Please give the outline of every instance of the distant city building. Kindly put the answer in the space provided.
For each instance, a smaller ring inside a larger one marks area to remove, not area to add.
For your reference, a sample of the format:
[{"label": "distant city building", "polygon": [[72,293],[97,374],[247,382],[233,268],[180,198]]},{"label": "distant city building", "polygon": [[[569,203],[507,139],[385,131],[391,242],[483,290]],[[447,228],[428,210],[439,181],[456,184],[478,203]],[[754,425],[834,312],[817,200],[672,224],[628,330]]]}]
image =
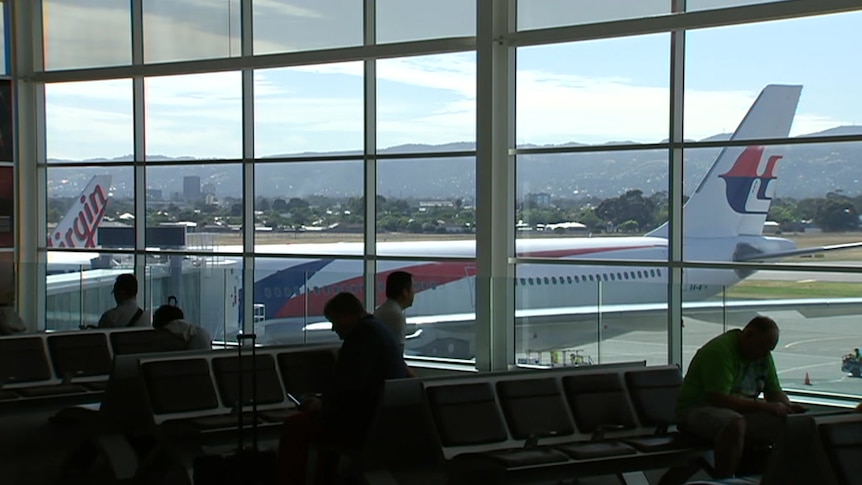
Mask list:
[{"label": "distant city building", "polygon": [[203,195],[216,195],[216,188],[215,184],[209,183],[202,185],[202,191]]},{"label": "distant city building", "polygon": [[551,207],[551,195],[548,193],[530,193],[525,196],[524,208],[547,208]]},{"label": "distant city building", "polygon": [[147,199],[150,200],[160,201],[163,200],[163,191],[160,189],[147,189]]},{"label": "distant city building", "polygon": [[197,201],[202,200],[201,180],[199,176],[185,176],[183,180],[183,196],[186,201]]}]

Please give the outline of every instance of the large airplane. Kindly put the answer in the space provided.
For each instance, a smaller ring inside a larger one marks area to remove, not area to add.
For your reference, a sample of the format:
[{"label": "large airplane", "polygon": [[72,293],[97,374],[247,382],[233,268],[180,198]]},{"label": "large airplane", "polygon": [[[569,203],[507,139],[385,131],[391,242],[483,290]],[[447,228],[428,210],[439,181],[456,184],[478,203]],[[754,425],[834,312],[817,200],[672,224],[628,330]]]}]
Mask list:
[{"label": "large airplane", "polygon": [[[783,147],[742,146],[723,149],[684,207],[684,255],[690,261],[725,262],[766,261],[833,249],[824,247],[797,250],[793,241],[761,234],[774,190],[777,163],[781,160]],[[650,266],[519,264],[514,282],[517,347],[538,350],[564,347],[574,334],[571,323],[595,318],[599,312],[622,313],[666,312],[667,280],[666,268]],[[378,253],[412,258],[404,262],[383,261],[378,264],[376,301],[383,301],[383,282],[391,271],[402,270],[413,273],[416,290],[414,305],[407,311],[411,334],[406,346],[408,351],[465,358],[474,353],[475,291],[475,243],[471,241],[436,241],[432,242],[387,242],[378,244]],[[350,291],[364,298],[364,284],[361,261],[341,259],[301,258],[301,254],[363,254],[361,243],[267,246],[267,252],[300,256],[290,263],[270,258],[256,262],[255,302],[262,314],[265,338],[275,342],[322,339],[329,327],[321,315],[324,303],[339,291]],[[616,237],[517,239],[515,256],[577,260],[668,261],[668,228],[665,224],[642,237]],[[801,86],[769,85],[762,91],[732,136],[732,141],[788,137],[801,92]],[[745,279],[751,272],[727,270],[690,268],[684,271],[684,300],[702,301]],[[464,258],[468,261],[451,261],[446,258]],[[417,262],[415,258],[427,258],[428,262]]]},{"label": "large airplane", "polygon": [[[641,237],[598,237],[517,239],[516,256],[578,261],[593,260],[640,261],[639,266],[600,265],[520,264],[514,277],[517,349],[543,350],[565,348],[581,344],[573,323],[597,320],[600,315],[621,314],[629,318],[667,314],[667,267],[643,265],[643,261],[668,261],[668,228],[666,224]],[[740,146],[724,148],[684,206],[684,256],[689,261],[724,262],[768,261],[859,245],[797,249],[793,241],[761,234],[771,202],[783,146]],[[325,302],[338,292],[349,291],[364,299],[363,243],[336,243],[332,244],[293,244],[257,246],[259,254],[291,255],[289,259],[259,256],[254,263],[254,326],[263,343],[295,343],[335,339],[322,315]],[[466,358],[474,356],[475,294],[476,269],[474,240],[454,241],[402,242],[379,242],[377,254],[404,257],[404,261],[378,261],[375,302],[383,302],[385,278],[395,270],[412,272],[417,296],[408,312],[407,353]],[[769,85],[762,91],[730,139],[734,141],[788,137],[801,92],[801,86]],[[750,276],[752,271],[688,268],[683,273],[685,301],[711,306],[707,299]],[[92,238],[84,238],[84,246],[69,245],[65,235],[89,234],[85,222],[92,222],[86,207],[79,207],[72,222],[63,221],[53,233],[54,241],[67,241],[66,247],[91,247]],[[84,192],[92,213],[104,215],[104,202],[92,180]],[[235,302],[241,286],[241,272],[237,270],[225,286]],[[243,314],[241,301],[234,312],[237,323]],[[224,251],[240,253],[242,248],[221,247]]]}]

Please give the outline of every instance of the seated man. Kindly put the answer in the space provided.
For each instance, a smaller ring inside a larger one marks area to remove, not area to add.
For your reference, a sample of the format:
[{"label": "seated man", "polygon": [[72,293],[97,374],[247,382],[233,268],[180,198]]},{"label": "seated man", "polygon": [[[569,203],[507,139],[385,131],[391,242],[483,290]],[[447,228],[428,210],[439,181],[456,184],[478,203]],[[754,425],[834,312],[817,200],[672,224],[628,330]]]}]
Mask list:
[{"label": "seated man", "polygon": [[[325,316],[332,324],[332,328],[343,342],[339,352],[331,384],[320,399],[310,397],[303,400],[299,412],[286,419],[282,429],[278,452],[280,484],[305,484],[310,443],[321,443],[349,449],[361,448],[375,412],[384,380],[407,377],[407,371],[400,348],[391,332],[380,322],[366,312],[361,302],[351,293],[339,293],[327,302],[324,309]],[[337,464],[337,455],[321,449],[317,462],[316,483],[329,483]]]},{"label": "seated man", "polygon": [[[698,350],[691,362],[679,395],[677,413],[680,430],[714,441],[715,473],[721,477],[730,477],[736,472],[746,443],[769,445],[783,434],[783,416],[804,410],[801,406],[792,404],[780,387],[771,353],[779,340],[779,330],[775,322],[768,317],[758,316],[751,320],[743,330],[735,329],[713,338]],[[765,399],[757,399],[762,391]]]},{"label": "seated man", "polygon": [[159,350],[169,351],[182,350],[210,350],[212,347],[210,335],[201,327],[192,324],[184,320],[184,315],[181,309],[175,305],[165,304],[156,310],[153,317],[153,326],[157,331],[156,344]]},{"label": "seated man", "polygon": [[103,313],[98,323],[98,328],[139,327],[145,327],[150,325],[150,317],[149,312],[140,308],[137,303],[136,299],[138,290],[138,283],[133,273],[117,275],[113,288],[112,293],[117,305],[117,306]]}]

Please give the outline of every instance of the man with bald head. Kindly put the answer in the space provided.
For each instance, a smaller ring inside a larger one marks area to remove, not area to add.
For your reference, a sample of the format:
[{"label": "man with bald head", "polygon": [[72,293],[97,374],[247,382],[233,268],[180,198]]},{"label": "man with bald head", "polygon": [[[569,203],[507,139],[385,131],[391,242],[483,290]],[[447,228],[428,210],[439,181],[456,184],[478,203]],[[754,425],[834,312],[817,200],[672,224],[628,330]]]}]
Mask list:
[{"label": "man with bald head", "polygon": [[677,416],[680,430],[714,441],[715,473],[723,477],[732,476],[736,471],[746,444],[769,445],[779,438],[783,429],[784,415],[805,411],[801,406],[791,403],[780,387],[771,353],[779,341],[779,328],[773,319],[763,316],[756,316],[742,330],[734,329],[712,339],[697,351],[689,366],[677,403]]}]

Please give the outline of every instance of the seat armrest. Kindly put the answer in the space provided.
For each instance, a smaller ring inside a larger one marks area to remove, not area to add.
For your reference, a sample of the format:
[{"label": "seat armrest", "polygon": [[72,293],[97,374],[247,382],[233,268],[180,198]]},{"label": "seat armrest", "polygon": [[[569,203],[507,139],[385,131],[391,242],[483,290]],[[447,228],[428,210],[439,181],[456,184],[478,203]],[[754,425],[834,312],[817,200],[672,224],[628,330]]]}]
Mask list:
[{"label": "seat armrest", "polygon": [[609,431],[619,431],[627,428],[623,425],[619,424],[600,424],[594,431],[591,437],[591,441],[599,441],[605,439],[605,434]]}]

